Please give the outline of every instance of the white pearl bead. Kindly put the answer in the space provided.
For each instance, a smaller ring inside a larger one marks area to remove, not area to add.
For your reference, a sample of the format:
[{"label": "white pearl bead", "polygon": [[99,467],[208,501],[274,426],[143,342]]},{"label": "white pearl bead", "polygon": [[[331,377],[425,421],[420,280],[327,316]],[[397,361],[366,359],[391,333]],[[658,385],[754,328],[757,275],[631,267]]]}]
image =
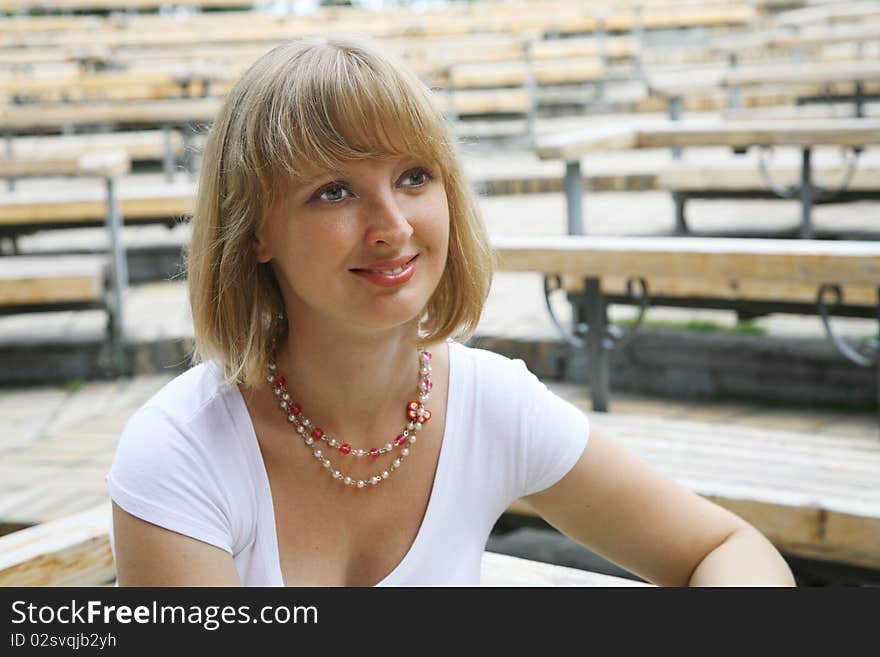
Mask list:
[{"label": "white pearl bead", "polygon": [[297,427],[297,432],[301,434],[305,434],[305,428],[301,425]]},{"label": "white pearl bead", "polygon": [[374,485],[378,484],[381,480],[379,477],[374,476],[370,481]]},{"label": "white pearl bead", "polygon": [[427,401],[428,399],[428,395],[426,394],[421,394],[419,400],[423,403]]},{"label": "white pearl bead", "polygon": [[352,484],[352,480],[350,476],[345,476],[344,481],[344,483],[348,485]]},{"label": "white pearl bead", "polygon": [[409,439],[409,443],[413,444],[416,442],[417,438],[417,436],[416,435],[412,435]]},{"label": "white pearl bead", "polygon": [[416,432],[420,430],[423,426],[424,425],[420,422],[415,424],[415,430]]},{"label": "white pearl bead", "polygon": [[357,487],[359,488],[363,488],[365,486],[365,482],[363,480],[359,480],[357,483]]},{"label": "white pearl bead", "polygon": [[313,438],[309,437],[308,436],[305,440],[305,443],[308,445],[312,445],[314,441]]},{"label": "white pearl bead", "polygon": [[395,459],[395,460],[392,465],[393,465],[394,468],[399,467],[401,464],[401,460],[399,459]]},{"label": "white pearl bead", "polygon": [[364,450],[359,449],[358,451],[357,449],[357,455],[362,456],[366,455],[368,453]]},{"label": "white pearl bead", "polygon": [[288,415],[288,419],[291,423],[295,422],[295,416],[293,415]]},{"label": "white pearl bead", "polygon": [[386,452],[389,451],[390,451],[394,448],[393,447],[392,443],[387,443],[384,448]]},{"label": "white pearl bead", "polygon": [[286,411],[287,409],[287,403],[283,401],[282,401],[280,402],[279,403],[280,407]]},{"label": "white pearl bead", "polygon": [[334,470],[333,473],[333,477],[337,479],[338,479],[342,478],[342,474],[340,471],[336,470]]},{"label": "white pearl bead", "polygon": [[325,459],[324,458],[323,463],[324,467],[329,469],[331,467],[331,463],[329,460]]},{"label": "white pearl bead", "polygon": [[381,475],[382,479],[386,479],[390,476],[389,475],[388,471],[383,471]]},{"label": "white pearl bead", "polygon": [[332,447],[337,447],[338,444],[336,440],[335,439],[331,439],[330,441],[329,439],[329,445]]},{"label": "white pearl bead", "polygon": [[401,453],[404,457],[408,456],[409,454],[410,453],[408,448],[404,448]]},{"label": "white pearl bead", "polygon": [[321,450],[315,450],[313,453],[315,457],[320,459],[323,455]]},{"label": "white pearl bead", "polygon": [[269,363],[268,368],[270,369],[268,370],[275,371],[276,369],[276,364],[274,363]]},{"label": "white pearl bead", "polygon": [[290,395],[286,392],[284,392],[282,396],[282,400],[283,399],[286,401],[290,399]]},{"label": "white pearl bead", "polygon": [[409,422],[407,425],[407,429],[411,431],[412,430],[415,428],[415,423],[413,422]]},{"label": "white pearl bead", "polygon": [[270,383],[274,381],[274,376],[270,375],[268,376],[267,377],[267,382],[271,382]]}]

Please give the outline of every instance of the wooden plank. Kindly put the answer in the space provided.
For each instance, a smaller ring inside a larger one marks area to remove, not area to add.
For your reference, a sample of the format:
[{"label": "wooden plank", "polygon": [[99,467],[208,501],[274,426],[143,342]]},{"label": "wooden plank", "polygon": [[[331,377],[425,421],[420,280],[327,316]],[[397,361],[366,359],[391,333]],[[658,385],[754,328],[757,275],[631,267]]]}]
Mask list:
[{"label": "wooden plank", "polygon": [[[49,198],[44,195],[20,194],[0,196],[0,225],[37,225],[41,223],[88,222],[103,223],[106,216],[106,201],[103,190],[89,189],[58,193]],[[121,187],[119,192],[121,211],[124,220],[151,218],[176,217],[191,214],[194,208],[195,184],[175,184],[146,189]]]},{"label": "wooden plank", "polygon": [[65,126],[77,126],[103,123],[152,125],[175,124],[194,122],[211,122],[219,110],[222,101],[216,97],[195,99],[165,100],[110,103],[73,103],[54,105],[0,107],[0,129],[13,130],[36,129],[59,129]]},{"label": "wooden plank", "polygon": [[[23,160],[60,157],[74,157],[89,151],[124,150],[132,161],[159,160],[164,156],[166,145],[166,137],[162,131],[150,130],[78,135],[16,137],[6,142],[6,154],[10,157]],[[179,130],[172,130],[169,136],[169,145],[173,156],[181,156],[184,147],[183,138]]]},{"label": "wooden plank", "polygon": [[2,258],[2,268],[0,268],[0,306],[16,305],[45,304],[79,302],[98,302],[102,300],[104,291],[104,274],[106,266],[106,259],[89,256],[69,256],[51,259],[34,257],[7,256]]},{"label": "wooden plank", "polygon": [[638,144],[638,132],[632,125],[625,124],[621,125],[611,125],[595,128],[591,127],[573,131],[549,135],[539,138],[536,149],[536,153],[540,159],[559,159],[567,161],[571,161],[591,152],[635,148]]},{"label": "wooden plank", "polygon": [[[522,61],[509,61],[489,64],[469,64],[455,65],[450,74],[450,84],[456,88],[521,86],[526,83],[528,71],[526,64]],[[531,67],[537,84],[559,84],[595,81],[603,77],[603,67],[600,61],[595,59],[574,58],[565,60],[547,60],[536,62]]]},{"label": "wooden plank", "polygon": [[653,238],[639,237],[539,236],[520,237],[495,236],[491,241],[500,261],[499,270],[565,274],[601,277],[607,275],[680,278],[689,279],[698,271],[703,278],[721,281],[745,279],[815,284],[832,283],[876,286],[880,280],[880,242],[835,241],[668,237]]},{"label": "wooden plank", "polygon": [[607,587],[639,587],[653,585],[635,580],[606,575],[578,569],[559,566],[487,551],[483,555],[481,562],[481,586],[530,586],[551,587],[567,586],[590,587],[594,586]]},{"label": "wooden plank", "polygon": [[[523,89],[495,89],[486,91],[480,90],[470,90],[456,91],[453,95],[453,99],[455,110],[458,115],[500,114],[505,113],[518,114],[527,112],[530,106],[529,94]],[[444,92],[437,92],[437,104],[443,111],[447,111],[449,100],[448,95]]]},{"label": "wooden plank", "polygon": [[[720,280],[699,278],[681,279],[658,276],[653,276],[646,280],[650,297],[723,299],[733,301],[781,302],[815,304],[818,290],[815,285],[788,283],[776,281],[737,279]],[[879,304],[876,286],[847,285],[842,287],[843,300],[847,305],[875,307]],[[605,295],[627,296],[627,276],[615,275],[606,275],[601,278],[601,290]],[[572,293],[579,293],[583,291],[583,277],[568,275],[563,280],[565,289]]]},{"label": "wooden plank", "polygon": [[113,579],[115,571],[108,535],[110,524],[110,505],[105,502],[95,508],[61,519],[25,529],[0,537],[0,586],[82,586],[105,584]]},{"label": "wooden plank", "polygon": [[[741,516],[763,533],[783,552],[874,568],[880,564],[880,494],[875,484],[880,476],[880,446],[875,439],[861,441],[859,448],[841,449],[836,443],[836,437],[646,417],[594,413],[591,417],[624,445],[690,489]],[[525,500],[518,500],[508,510],[514,513],[535,515]]]},{"label": "wooden plank", "polygon": [[720,84],[724,87],[742,87],[750,85],[786,85],[810,83],[826,84],[836,82],[866,82],[880,80],[880,62],[868,60],[851,60],[849,61],[823,62],[814,62],[784,65],[766,65],[759,67],[744,67],[726,71],[721,78]]},{"label": "wooden plank", "polygon": [[[747,166],[737,164],[723,165],[696,164],[686,163],[679,165],[672,165],[660,171],[656,178],[656,188],[674,191],[703,190],[709,189],[733,191],[766,190],[768,185],[757,166],[752,163]],[[880,191],[880,167],[876,164],[858,166],[845,189],[855,191]],[[777,185],[799,184],[802,173],[800,167],[770,165],[771,175]],[[833,187],[843,180],[845,172],[839,167],[815,167],[813,171],[813,182]]]},{"label": "wooden plank", "polygon": [[775,122],[771,125],[762,125],[751,122],[732,122],[728,121],[704,122],[673,121],[638,129],[637,148],[652,148],[700,146],[719,146],[746,147],[759,145],[770,146],[803,146],[828,145],[864,146],[880,143],[880,119],[840,119],[807,121]]}]

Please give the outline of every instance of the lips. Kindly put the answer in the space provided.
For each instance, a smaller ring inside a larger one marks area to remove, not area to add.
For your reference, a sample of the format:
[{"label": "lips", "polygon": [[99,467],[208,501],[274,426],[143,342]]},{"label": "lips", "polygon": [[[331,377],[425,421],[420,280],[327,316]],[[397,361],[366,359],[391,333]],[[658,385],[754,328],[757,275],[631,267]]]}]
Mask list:
[{"label": "lips", "polygon": [[392,287],[401,285],[407,282],[414,275],[418,254],[414,256],[407,256],[391,260],[371,263],[368,268],[358,268],[349,270],[359,277],[379,287]]},{"label": "lips", "polygon": [[417,257],[418,254],[415,255],[405,256],[389,260],[379,261],[372,263],[365,267],[352,269],[353,272],[368,272],[388,274],[393,274],[398,273]]}]

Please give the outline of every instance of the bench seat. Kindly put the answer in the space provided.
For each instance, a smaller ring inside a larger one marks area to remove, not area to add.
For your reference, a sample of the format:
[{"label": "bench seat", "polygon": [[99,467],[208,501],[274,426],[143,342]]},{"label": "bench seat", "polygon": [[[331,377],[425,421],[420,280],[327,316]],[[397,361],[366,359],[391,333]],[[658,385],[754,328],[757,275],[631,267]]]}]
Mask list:
[{"label": "bench seat", "polygon": [[[106,200],[102,189],[93,187],[85,189],[71,189],[55,192],[50,195],[29,193],[0,194],[0,230],[8,231],[55,227],[68,227],[103,224],[107,213]],[[183,216],[192,214],[196,192],[194,183],[156,184],[148,187],[140,185],[122,185],[119,193],[122,217],[126,223],[161,222],[172,222]]]},{"label": "bench seat", "polygon": [[0,261],[0,312],[30,308],[76,304],[103,305],[104,301],[107,259],[93,256],[67,256],[50,258],[22,256],[4,256]]},{"label": "bench seat", "polygon": [[[880,567],[880,444],[876,435],[848,437],[776,430],[683,420],[615,414],[594,414],[593,421],[640,456],[686,487],[741,516],[769,538],[777,548],[790,554],[872,568]],[[534,511],[521,499],[509,511],[534,516]]]}]

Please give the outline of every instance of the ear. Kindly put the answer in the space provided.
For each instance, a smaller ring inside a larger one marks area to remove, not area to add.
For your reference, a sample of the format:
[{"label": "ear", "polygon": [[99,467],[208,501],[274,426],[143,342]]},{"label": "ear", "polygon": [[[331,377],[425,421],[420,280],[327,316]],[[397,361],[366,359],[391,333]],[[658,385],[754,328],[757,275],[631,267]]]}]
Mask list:
[{"label": "ear", "polygon": [[264,263],[268,262],[273,258],[270,250],[268,247],[269,242],[267,234],[267,230],[266,226],[267,222],[265,218],[260,223],[255,232],[254,247],[254,252],[258,263]]}]

